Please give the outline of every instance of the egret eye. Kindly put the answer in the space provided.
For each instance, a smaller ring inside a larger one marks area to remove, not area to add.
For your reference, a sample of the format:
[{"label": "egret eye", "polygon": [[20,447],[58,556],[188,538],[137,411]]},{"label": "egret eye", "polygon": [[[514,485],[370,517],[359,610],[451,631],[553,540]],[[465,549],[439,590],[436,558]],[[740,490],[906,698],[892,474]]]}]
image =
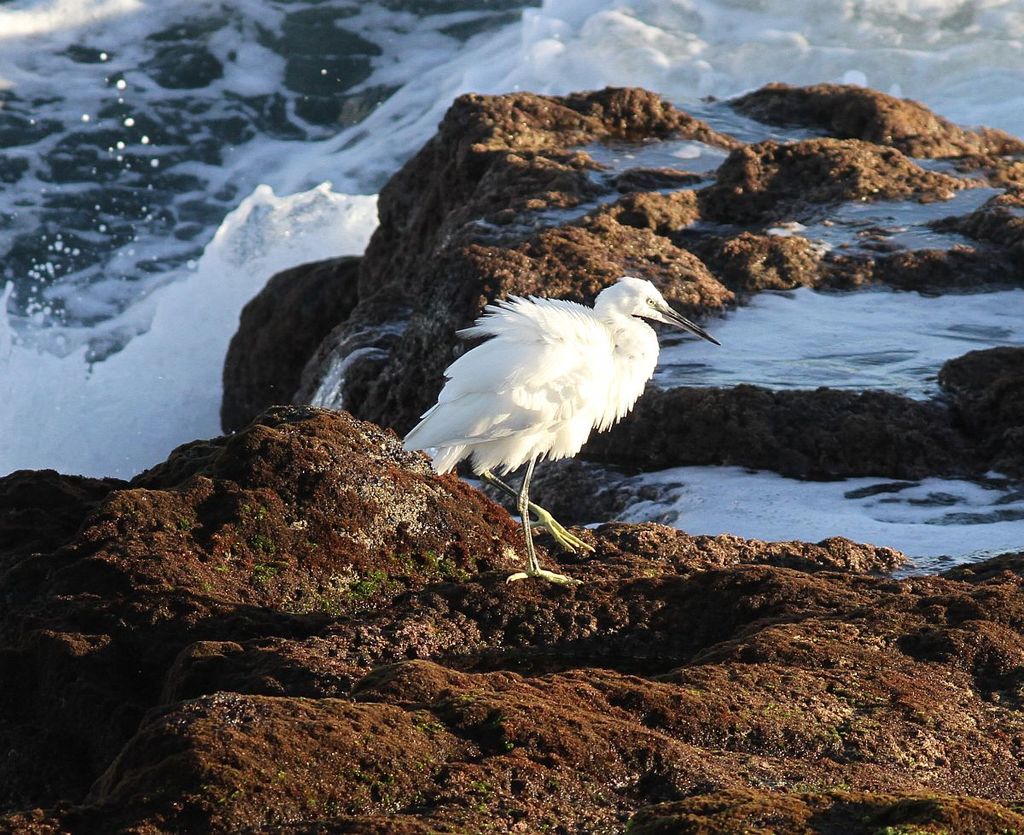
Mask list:
[{"label": "egret eye", "polygon": [[655,299],[651,298],[648,298],[648,305],[653,307],[657,304],[656,303]]}]

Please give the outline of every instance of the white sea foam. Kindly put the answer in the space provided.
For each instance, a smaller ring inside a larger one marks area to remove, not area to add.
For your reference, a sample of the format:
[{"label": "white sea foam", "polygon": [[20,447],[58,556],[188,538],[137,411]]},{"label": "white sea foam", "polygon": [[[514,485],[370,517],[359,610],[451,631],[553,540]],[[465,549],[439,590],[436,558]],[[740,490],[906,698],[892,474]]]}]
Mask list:
[{"label": "white sea foam", "polygon": [[[307,192],[277,198],[269,188],[261,185],[226,218],[192,273],[155,292],[148,301],[154,313],[148,332],[105,361],[88,366],[81,350],[63,358],[15,345],[2,364],[0,380],[0,467],[5,471],[21,468],[58,467],[65,472],[128,477],[163,459],[173,447],[188,440],[218,435],[222,364],[230,338],[236,328],[239,310],[274,272],[301,262],[362,251],[376,224],[376,198],[338,194],[325,184]],[[9,323],[0,319],[0,347],[9,336]]]},{"label": "white sea foam", "polygon": [[768,540],[798,539],[813,542],[837,535],[861,542],[895,548],[910,556],[920,569],[942,564],[938,557],[973,559],[1022,548],[1021,531],[1024,514],[1024,493],[998,481],[989,484],[966,481],[931,478],[916,482],[896,482],[890,479],[859,478],[833,482],[809,482],[793,480],[771,473],[755,473],[736,467],[680,467],[637,477],[636,484],[664,488],[661,499],[636,503],[618,518],[623,521],[661,521],[694,534],[730,534]]},{"label": "white sea foam", "polygon": [[44,3],[10,3],[6,8],[0,9],[0,41],[23,37],[67,33],[80,27],[98,24],[110,19],[141,11],[144,6],[143,0],[51,0]]}]

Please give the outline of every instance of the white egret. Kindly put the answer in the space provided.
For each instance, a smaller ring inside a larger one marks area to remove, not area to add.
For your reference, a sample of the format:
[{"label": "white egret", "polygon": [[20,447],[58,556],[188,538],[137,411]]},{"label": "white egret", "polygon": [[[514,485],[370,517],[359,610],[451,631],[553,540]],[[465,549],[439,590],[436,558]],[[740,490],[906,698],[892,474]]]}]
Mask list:
[{"label": "white egret", "polygon": [[[593,430],[607,430],[630,411],[655,370],[659,352],[657,336],[644,318],[675,325],[719,345],[710,334],[672,309],[651,281],[625,276],[598,294],[593,308],[566,300],[514,297],[489,305],[473,326],[458,332],[461,338],[491,337],[454,361],[445,371],[447,380],[435,404],[405,438],[405,449],[431,451],[434,469],[443,475],[469,456],[475,474],[514,497],[523,522],[528,556],[527,570],[508,577],[509,582],[535,576],[565,585],[579,582],[540,567],[532,541],[531,512],[563,548],[573,551],[593,549],[554,520],[550,513],[529,501],[529,487],[536,462],[576,456]],[[491,471],[507,474],[525,464],[527,469],[518,493]]]}]

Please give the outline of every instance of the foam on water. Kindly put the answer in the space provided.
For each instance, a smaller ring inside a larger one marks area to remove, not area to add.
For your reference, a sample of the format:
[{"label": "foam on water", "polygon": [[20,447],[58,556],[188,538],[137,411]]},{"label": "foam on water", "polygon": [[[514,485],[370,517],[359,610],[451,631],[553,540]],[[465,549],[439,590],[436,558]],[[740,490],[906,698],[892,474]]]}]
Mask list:
[{"label": "foam on water", "polygon": [[636,477],[634,485],[658,488],[660,499],[636,503],[618,517],[622,522],[658,521],[684,529],[691,534],[730,534],[767,540],[797,539],[814,542],[834,535],[903,551],[914,561],[917,570],[931,570],[953,561],[972,560],[1021,548],[1021,530],[1024,517],[1024,488],[998,479],[971,481],[930,478],[917,482],[895,482],[883,479],[861,478],[832,482],[805,482],[733,467],[680,467]]},{"label": "foam on water", "polygon": [[937,373],[944,361],[974,350],[998,346],[1024,346],[1024,290],[928,297],[913,293],[874,290],[843,293],[818,292],[803,288],[789,293],[760,293],[724,319],[710,323],[709,328],[722,343],[721,348],[698,339],[669,336],[654,382],[660,386],[728,386],[747,383],[774,389],[830,388],[884,390],[918,399],[938,396]]},{"label": "foam on water", "polygon": [[629,4],[575,0],[548,0],[541,9],[524,11],[522,52],[524,68],[516,79],[526,87],[559,91],[604,85],[640,84],[686,100],[705,95],[730,96],[767,82],[849,81],[917,98],[957,121],[971,124],[984,122],[1018,132],[1024,129],[1024,41],[1024,9],[1014,0],[977,3],[964,0],[797,0],[784,4],[766,4],[758,0],[684,0],[668,3],[658,0],[638,0]]},{"label": "foam on water", "polygon": [[10,3],[6,9],[0,9],[0,41],[51,34],[65,35],[79,26],[96,24],[110,18],[115,18],[140,11],[143,7],[143,0],[52,0],[42,3]]},{"label": "foam on water", "polygon": [[[362,251],[377,222],[375,197],[338,195],[326,183],[308,192],[278,198],[267,186],[260,186],[225,219],[193,271],[152,294],[147,301],[155,311],[146,336],[131,341],[124,350],[93,366],[86,363],[83,348],[64,358],[15,344],[1,360],[0,390],[0,458],[6,470],[58,465],[64,472],[128,477],[162,460],[175,445],[194,439],[218,435],[222,364],[241,307],[274,272],[300,262]],[[10,325],[0,318],[0,347],[10,343]]]}]

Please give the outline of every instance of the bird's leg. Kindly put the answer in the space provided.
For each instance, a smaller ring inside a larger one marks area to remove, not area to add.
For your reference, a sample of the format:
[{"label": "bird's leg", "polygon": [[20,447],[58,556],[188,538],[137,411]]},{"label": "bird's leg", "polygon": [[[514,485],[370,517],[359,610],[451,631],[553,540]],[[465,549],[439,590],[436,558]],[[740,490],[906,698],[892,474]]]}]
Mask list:
[{"label": "bird's leg", "polygon": [[528,491],[534,468],[536,459],[531,459],[525,472],[520,492],[518,496],[518,510],[523,523],[528,557],[527,575],[535,575],[541,570],[537,560],[533,541],[532,528],[530,524]]},{"label": "bird's leg", "polygon": [[[593,552],[595,549],[588,543],[573,534],[558,522],[547,510],[532,502],[528,502],[528,509],[538,520],[532,527],[545,528],[564,550],[575,553],[585,551]],[[482,479],[496,488],[501,490],[513,498],[518,500],[518,492],[490,471],[486,469],[478,473]]]},{"label": "bird's leg", "polygon": [[576,585],[580,582],[564,575],[542,569],[537,559],[532,536],[532,530],[529,515],[530,502],[528,496],[529,487],[536,461],[535,457],[528,462],[521,489],[517,497],[518,510],[522,520],[527,548],[528,563],[527,571],[514,574],[507,578],[507,582],[537,577],[556,583],[566,585]]}]

